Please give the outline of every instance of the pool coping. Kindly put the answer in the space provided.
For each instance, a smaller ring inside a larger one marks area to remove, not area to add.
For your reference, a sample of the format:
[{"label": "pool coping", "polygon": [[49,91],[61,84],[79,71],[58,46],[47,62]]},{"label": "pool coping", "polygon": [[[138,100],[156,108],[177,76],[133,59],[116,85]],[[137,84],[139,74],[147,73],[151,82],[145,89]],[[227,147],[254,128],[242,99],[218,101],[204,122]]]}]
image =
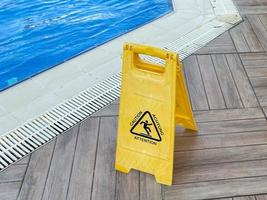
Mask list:
[{"label": "pool coping", "polygon": [[[242,20],[236,8],[231,0],[205,0],[211,4],[204,18],[189,18],[192,25],[185,24],[182,27],[186,32],[185,36],[174,27],[181,26],[181,24],[189,16],[181,16],[178,11],[177,6],[180,0],[173,0],[174,12],[167,15],[124,35],[119,37],[92,50],[72,59],[49,70],[0,93],[0,124],[1,122],[0,135],[1,139],[10,141],[18,132],[21,136],[16,141],[12,141],[13,145],[6,145],[5,152],[11,151],[14,146],[20,146],[24,140],[36,141],[37,146],[34,150],[42,146],[41,139],[36,139],[35,131],[46,122],[40,119],[47,114],[51,115],[47,126],[52,126],[56,123],[61,120],[60,124],[68,124],[66,128],[62,128],[62,133],[76,124],[119,97],[120,85],[121,58],[122,46],[125,41],[152,45],[178,52],[181,59],[183,59],[210,41]],[[83,109],[83,105],[90,105],[92,111],[88,112]],[[0,169],[4,169],[6,165],[1,166],[1,157],[0,159]],[[93,92],[97,88],[98,94]],[[192,29],[193,26],[198,28]],[[41,120],[40,124],[36,123]]]}]

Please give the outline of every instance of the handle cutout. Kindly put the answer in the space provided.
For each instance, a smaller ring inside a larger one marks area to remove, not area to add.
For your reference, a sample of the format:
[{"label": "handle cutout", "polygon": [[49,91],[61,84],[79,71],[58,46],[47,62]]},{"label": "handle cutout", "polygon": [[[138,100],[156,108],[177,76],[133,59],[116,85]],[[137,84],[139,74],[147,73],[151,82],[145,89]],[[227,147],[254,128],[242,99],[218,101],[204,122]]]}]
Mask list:
[{"label": "handle cutout", "polygon": [[[137,68],[151,72],[157,73],[159,74],[163,74],[165,72],[166,68],[166,60],[162,59],[158,57],[148,55],[144,54],[135,54],[135,58],[134,61]],[[152,62],[155,60],[157,63]]]}]

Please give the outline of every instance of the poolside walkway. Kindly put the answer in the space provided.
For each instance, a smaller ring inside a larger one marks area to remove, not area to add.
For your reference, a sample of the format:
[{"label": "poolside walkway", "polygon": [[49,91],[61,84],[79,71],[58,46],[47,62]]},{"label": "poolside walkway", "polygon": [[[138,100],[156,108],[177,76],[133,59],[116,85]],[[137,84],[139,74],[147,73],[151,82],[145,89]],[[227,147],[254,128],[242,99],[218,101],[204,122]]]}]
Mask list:
[{"label": "poolside walkway", "polygon": [[156,184],[153,176],[133,171],[128,175],[119,173],[114,170],[114,165],[117,125],[118,101],[112,104],[42,148],[0,174],[0,200],[7,200],[90,200],[162,200],[192,200],[221,198],[225,200],[267,200],[267,172],[267,123],[266,119],[267,111],[267,0],[235,0],[244,18],[243,23],[225,33],[191,56],[184,60],[184,69],[191,100],[200,131],[196,134],[185,131],[177,126],[175,153],[174,185],[169,187]]}]

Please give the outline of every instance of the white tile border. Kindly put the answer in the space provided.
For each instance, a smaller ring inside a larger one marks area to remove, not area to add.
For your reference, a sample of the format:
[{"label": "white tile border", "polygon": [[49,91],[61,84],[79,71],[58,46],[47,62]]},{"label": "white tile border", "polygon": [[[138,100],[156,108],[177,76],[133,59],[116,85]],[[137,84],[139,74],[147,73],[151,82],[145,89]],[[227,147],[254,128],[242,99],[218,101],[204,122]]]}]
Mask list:
[{"label": "white tile border", "polygon": [[[173,0],[175,11],[157,20],[111,41],[64,63],[11,88],[0,93],[0,105],[1,111],[0,124],[6,124],[0,127],[0,144],[7,137],[15,131],[37,119],[43,115],[61,107],[69,106],[64,103],[71,101],[78,96],[75,94],[83,95],[83,91],[93,90],[94,86],[101,83],[111,77],[116,76],[120,76],[121,60],[120,56],[123,43],[127,41],[147,44],[162,47],[179,53],[181,59],[183,59],[205,45],[208,42],[224,32],[234,25],[242,20],[236,8],[231,0],[186,0]],[[120,82],[114,82],[114,88],[120,87]],[[109,103],[109,99],[105,104],[105,97],[101,105],[102,107]],[[103,90],[103,96],[108,95]],[[81,120],[73,120],[78,123]],[[72,109],[76,109],[74,105]],[[63,108],[62,112],[66,112]],[[78,111],[70,111],[76,113]],[[18,127],[19,123],[22,126]],[[76,124],[71,122],[70,124]]]}]

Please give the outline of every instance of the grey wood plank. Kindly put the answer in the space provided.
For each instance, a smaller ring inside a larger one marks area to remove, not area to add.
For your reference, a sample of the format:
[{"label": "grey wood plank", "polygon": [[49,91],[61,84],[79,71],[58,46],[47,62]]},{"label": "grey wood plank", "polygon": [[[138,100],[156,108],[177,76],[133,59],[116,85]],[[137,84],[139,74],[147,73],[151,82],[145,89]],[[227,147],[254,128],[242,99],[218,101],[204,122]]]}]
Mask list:
[{"label": "grey wood plank", "polygon": [[257,96],[266,96],[267,94],[267,92],[266,87],[253,87],[255,92]]},{"label": "grey wood plank", "polygon": [[196,136],[188,137],[184,137],[177,135],[179,134],[176,135],[175,144],[175,151],[197,150],[200,149],[218,148],[229,147],[234,147],[252,145],[267,144],[267,131],[259,131],[255,132],[251,132],[233,133],[228,133],[211,135],[207,135],[199,136],[196,133]]},{"label": "grey wood plank", "polygon": [[251,120],[242,120],[230,121],[226,121],[222,123],[221,122],[217,122],[199,123],[198,126],[200,131],[197,133],[204,135],[204,134],[221,133],[229,132],[230,133],[246,131],[260,131],[267,130],[267,121],[264,119],[253,119]]},{"label": "grey wood plank", "polygon": [[230,36],[229,32],[227,31],[218,37],[213,40],[202,48],[195,53],[196,54],[205,54],[222,53],[235,53],[236,51],[235,47]]},{"label": "grey wood plank", "polygon": [[267,195],[256,195],[256,200],[267,200]]},{"label": "grey wood plank", "polygon": [[102,117],[101,121],[99,133],[99,138],[97,154],[95,172],[93,186],[92,196],[92,200],[114,199],[115,197],[116,174],[114,166],[115,158],[115,153],[117,126],[117,117]]},{"label": "grey wood plank", "polygon": [[221,198],[219,199],[213,199],[216,200],[234,200],[231,198]]},{"label": "grey wood plank", "polygon": [[252,27],[247,18],[244,19],[246,20],[242,23],[240,28],[250,49],[250,52],[264,51],[264,49],[261,44],[254,31]]},{"label": "grey wood plank", "polygon": [[254,14],[252,15],[259,14],[267,14],[267,5],[257,5],[259,6],[253,5],[255,6],[239,6],[239,10],[241,14],[246,15],[250,15]]},{"label": "grey wood plank", "polygon": [[259,17],[264,27],[266,32],[267,32],[267,15],[263,14],[265,15],[259,15]]},{"label": "grey wood plank", "polygon": [[129,174],[118,173],[117,175],[116,192],[116,199],[119,200],[123,200],[127,199],[128,200],[138,200],[140,195],[139,187],[140,181],[139,177],[140,173],[136,171],[132,170]]},{"label": "grey wood plank", "polygon": [[203,122],[222,121],[232,120],[247,119],[251,119],[264,118],[264,115],[261,109],[262,108],[242,108],[240,109],[228,109],[218,110],[200,111],[196,111],[194,112],[195,118],[197,122]]},{"label": "grey wood plank", "polygon": [[188,137],[196,135],[207,135],[212,134],[233,133],[241,132],[258,131],[263,131],[267,130],[267,121],[264,119],[252,119],[250,120],[236,120],[232,121],[216,122],[208,122],[198,123],[198,127],[199,131],[195,133],[192,134],[192,132],[185,130],[180,130],[178,126],[176,129],[176,134],[184,136],[188,136]]},{"label": "grey wood plank", "polygon": [[117,116],[119,112],[119,104],[111,104],[107,106],[99,111],[92,115],[92,117],[97,117],[112,116]]},{"label": "grey wood plank", "polygon": [[9,167],[9,168],[5,170],[0,173],[0,183],[6,182],[17,181],[22,181],[23,178],[26,170],[27,166],[26,164],[22,164],[18,165],[13,165]]},{"label": "grey wood plank", "polygon": [[240,54],[240,56],[245,68],[247,69],[252,68],[252,69],[257,68],[267,68],[267,53],[248,53],[244,54]]},{"label": "grey wood plank", "polygon": [[237,178],[267,176],[267,160],[261,160],[259,161],[236,162],[230,163],[211,164],[196,166],[178,167],[174,169],[173,182],[174,185],[180,184],[193,183],[218,180],[235,179]]},{"label": "grey wood plank", "polygon": [[74,160],[72,172],[69,187],[67,198],[69,200],[89,200],[91,197],[91,191],[93,179],[94,167],[95,160],[98,135],[99,123],[99,118],[89,118],[80,125],[76,150]]},{"label": "grey wood plank", "polygon": [[267,87],[267,77],[257,77],[255,78],[251,78],[251,82],[254,88],[255,87]]},{"label": "grey wood plank", "polygon": [[266,193],[267,191],[266,185],[267,179],[266,175],[263,177],[256,177],[246,178],[232,179],[216,181],[193,183],[179,185],[175,185],[171,187],[166,188],[165,197],[166,200],[177,200],[175,199],[184,200],[197,200],[215,198],[219,198],[236,196],[247,195],[252,195],[262,193]]},{"label": "grey wood plank", "polygon": [[42,200],[65,200],[66,198],[67,192],[70,176],[72,166],[75,147],[78,130],[79,126],[76,126],[68,131],[64,134],[58,137],[55,146],[55,148],[50,167],[47,179],[45,186]]},{"label": "grey wood plank", "polygon": [[210,55],[204,55],[200,56],[197,56],[198,61],[199,63],[200,71],[202,75],[203,80],[207,96],[210,108],[211,109],[221,109],[226,108],[226,106],[224,100],[217,77]]},{"label": "grey wood plank", "polygon": [[236,27],[230,30],[230,33],[234,42],[236,48],[238,52],[253,52],[264,51],[264,50],[254,31],[251,26],[247,18],[244,18],[245,21],[240,24]]},{"label": "grey wood plank", "polygon": [[254,78],[250,78],[250,80],[257,96],[263,96],[267,95],[267,77],[256,77]]},{"label": "grey wood plank", "polygon": [[265,96],[258,96],[259,101],[260,105],[266,107],[267,105],[267,95]]},{"label": "grey wood plank", "polygon": [[185,73],[187,85],[189,92],[193,110],[208,110],[209,108],[206,96],[205,91],[200,72],[196,56],[191,56],[187,58],[183,61],[184,68],[183,66],[183,68]]},{"label": "grey wood plank", "polygon": [[260,77],[267,77],[267,68],[250,68],[246,69],[247,72],[249,77],[251,78]]},{"label": "grey wood plank", "polygon": [[241,197],[234,197],[233,200],[256,200],[255,196],[243,196]]},{"label": "grey wood plank", "polygon": [[29,164],[28,163],[30,159],[30,156],[26,156],[26,157],[15,163],[15,165],[25,164]]},{"label": "grey wood plank", "polygon": [[266,0],[235,0],[236,4],[239,6],[254,6],[261,5],[265,5],[267,4]]},{"label": "grey wood plank", "polygon": [[257,107],[258,105],[258,103],[255,95],[248,78],[240,60],[237,54],[227,54],[226,57],[228,64],[233,76],[238,90],[244,106],[247,107]]},{"label": "grey wood plank", "polygon": [[234,200],[231,198],[218,198],[220,199],[217,198],[215,199],[209,199],[212,200]]},{"label": "grey wood plank", "polygon": [[0,199],[3,200],[15,200],[19,191],[21,184],[21,182],[9,182],[7,183],[1,183],[0,186]]},{"label": "grey wood plank", "polygon": [[149,174],[141,173],[140,174],[140,200],[162,200],[163,198],[161,193],[161,189],[162,189],[160,184],[156,183],[155,178],[155,177]]},{"label": "grey wood plank", "polygon": [[175,168],[177,168],[189,166],[194,166],[212,164],[216,164],[229,162],[237,162],[255,160],[262,160],[267,159],[267,148],[266,150],[267,145],[256,145],[254,146],[248,146],[234,147],[224,148],[212,149],[196,150],[180,152],[175,152],[174,156],[175,164],[174,163]]},{"label": "grey wood plank", "polygon": [[238,52],[251,52],[250,48],[246,40],[242,30],[241,24],[244,24],[242,23],[240,24],[234,28],[233,27],[230,31],[230,34],[232,38],[237,51]]},{"label": "grey wood plank", "polygon": [[260,87],[267,87],[267,77],[257,77],[255,78],[251,78],[251,80],[253,87],[257,87],[255,88]]},{"label": "grey wood plank", "polygon": [[235,83],[232,76],[225,56],[223,55],[212,55],[212,60],[213,58],[214,65],[223,94],[226,104],[227,108],[239,108],[243,107],[240,96],[239,97],[238,91],[235,85]]},{"label": "grey wood plank", "polygon": [[263,15],[248,15],[248,19],[251,25],[254,30],[254,31],[258,38],[261,43],[262,47],[266,50],[267,50],[267,32],[266,28],[262,22],[265,18],[265,16]]},{"label": "grey wood plank", "polygon": [[267,107],[263,107],[263,109],[265,113],[266,116],[267,114]]},{"label": "grey wood plank", "polygon": [[42,195],[44,188],[47,176],[52,155],[55,143],[55,141],[52,141],[41,148],[32,154],[31,157],[28,168],[23,181],[20,192],[18,196],[18,200],[40,200],[42,197]]}]

